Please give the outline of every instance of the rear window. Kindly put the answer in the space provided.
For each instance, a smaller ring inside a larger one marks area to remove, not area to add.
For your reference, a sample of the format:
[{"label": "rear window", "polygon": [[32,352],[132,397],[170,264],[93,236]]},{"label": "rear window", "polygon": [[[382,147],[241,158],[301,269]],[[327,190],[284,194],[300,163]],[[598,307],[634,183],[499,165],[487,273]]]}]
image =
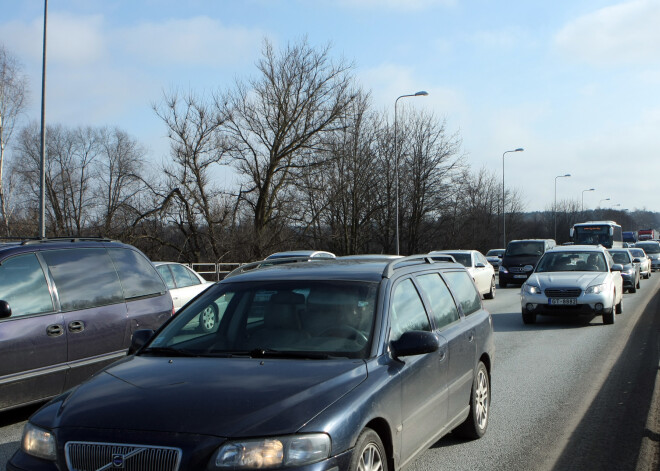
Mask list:
[{"label": "rear window", "polygon": [[125,298],[128,299],[160,294],[165,292],[166,288],[161,278],[152,263],[144,256],[136,251],[129,249],[111,248],[109,252],[120,278]]},{"label": "rear window", "polygon": [[465,271],[458,271],[454,272],[446,272],[443,275],[462,309],[464,315],[469,315],[481,309],[482,305],[480,295],[475,286],[469,274]]}]

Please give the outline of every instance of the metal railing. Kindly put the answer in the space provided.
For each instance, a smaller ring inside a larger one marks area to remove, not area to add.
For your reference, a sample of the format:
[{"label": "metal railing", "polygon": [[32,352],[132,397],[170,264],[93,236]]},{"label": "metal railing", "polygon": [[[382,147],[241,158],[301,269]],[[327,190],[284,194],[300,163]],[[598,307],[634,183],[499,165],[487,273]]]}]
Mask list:
[{"label": "metal railing", "polygon": [[236,262],[222,262],[218,263],[197,263],[185,264],[209,281],[220,281],[231,271],[244,264]]}]

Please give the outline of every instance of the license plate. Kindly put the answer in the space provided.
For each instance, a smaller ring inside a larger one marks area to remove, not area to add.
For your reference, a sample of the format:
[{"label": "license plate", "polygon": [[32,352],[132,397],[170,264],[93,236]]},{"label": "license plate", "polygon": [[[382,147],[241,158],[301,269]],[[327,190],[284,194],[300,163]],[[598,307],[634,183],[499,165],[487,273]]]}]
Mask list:
[{"label": "license plate", "polygon": [[513,278],[518,279],[526,279],[527,277],[527,275],[517,274],[519,275],[514,275]]},{"label": "license plate", "polygon": [[549,304],[554,305],[576,305],[577,303],[577,299],[575,298],[550,298],[549,300]]}]

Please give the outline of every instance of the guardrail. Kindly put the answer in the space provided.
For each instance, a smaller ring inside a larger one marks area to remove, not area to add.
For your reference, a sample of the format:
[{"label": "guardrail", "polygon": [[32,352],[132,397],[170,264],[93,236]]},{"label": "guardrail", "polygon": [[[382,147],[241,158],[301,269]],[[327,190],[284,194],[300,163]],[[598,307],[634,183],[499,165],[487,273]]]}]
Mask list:
[{"label": "guardrail", "polygon": [[230,272],[244,263],[230,262],[222,262],[220,263],[197,263],[185,264],[209,281],[220,281]]}]

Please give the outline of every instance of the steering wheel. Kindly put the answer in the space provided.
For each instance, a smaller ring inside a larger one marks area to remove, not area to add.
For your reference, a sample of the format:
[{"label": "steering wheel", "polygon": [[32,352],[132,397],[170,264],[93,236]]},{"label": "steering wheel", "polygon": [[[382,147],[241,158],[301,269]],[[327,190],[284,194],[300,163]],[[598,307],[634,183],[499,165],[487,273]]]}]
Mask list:
[{"label": "steering wheel", "polygon": [[319,335],[322,336],[345,337],[345,336],[356,341],[360,339],[366,343],[368,340],[367,336],[361,331],[351,326],[347,325],[335,325],[337,326],[332,326],[322,331]]}]

